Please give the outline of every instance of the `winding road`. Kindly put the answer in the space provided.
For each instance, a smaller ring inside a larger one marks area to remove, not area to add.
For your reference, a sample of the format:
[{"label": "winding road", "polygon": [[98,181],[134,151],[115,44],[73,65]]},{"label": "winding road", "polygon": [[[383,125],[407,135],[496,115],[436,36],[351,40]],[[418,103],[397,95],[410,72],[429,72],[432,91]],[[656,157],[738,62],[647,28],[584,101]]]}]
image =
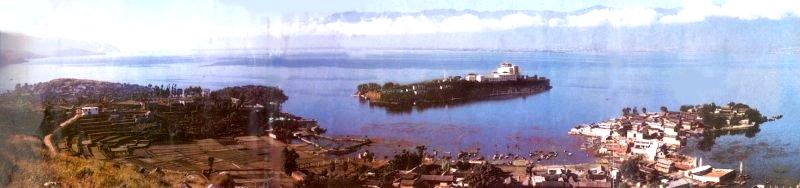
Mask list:
[{"label": "winding road", "polygon": [[53,138],[53,134],[58,132],[59,133],[67,126],[68,126],[79,119],[81,116],[82,118],[82,113],[79,111],[77,109],[75,113],[76,115],[69,119],[63,122],[51,133],[44,136],[43,141],[46,146],[51,153],[51,154],[56,155],[58,154],[58,151],[55,145]]}]

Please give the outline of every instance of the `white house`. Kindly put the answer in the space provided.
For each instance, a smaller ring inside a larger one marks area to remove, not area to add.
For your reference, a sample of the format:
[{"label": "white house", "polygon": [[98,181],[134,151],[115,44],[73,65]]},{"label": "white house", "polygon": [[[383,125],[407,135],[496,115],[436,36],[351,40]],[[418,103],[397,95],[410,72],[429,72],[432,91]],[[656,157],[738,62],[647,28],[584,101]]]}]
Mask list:
[{"label": "white house", "polygon": [[510,63],[504,61],[492,74],[487,76],[471,73],[465,76],[467,81],[486,82],[494,82],[511,81],[515,81],[522,78],[519,67]]},{"label": "white house", "polygon": [[676,127],[672,126],[673,127],[668,126],[664,128],[664,134],[667,136],[671,136],[675,137],[679,135],[679,133],[676,129]]},{"label": "white house", "polygon": [[81,110],[82,115],[86,116],[97,115],[99,114],[99,107],[82,107]]},{"label": "white house", "polygon": [[641,155],[647,159],[651,161],[655,161],[655,159],[659,150],[660,145],[662,144],[657,140],[652,140],[638,139],[634,141],[634,145],[631,149],[631,153]]},{"label": "white house", "polygon": [[626,137],[630,139],[634,139],[638,140],[643,139],[643,136],[644,134],[638,131],[634,130],[630,130],[626,132]]},{"label": "white house", "polygon": [[683,140],[675,136],[668,136],[670,135],[663,137],[663,139],[662,140],[665,145],[672,146],[681,146],[684,144]]},{"label": "white house", "polygon": [[574,128],[570,130],[570,134],[576,134],[594,137],[605,138],[611,136],[613,132],[611,128],[605,127],[585,125],[582,126],[578,128]]}]

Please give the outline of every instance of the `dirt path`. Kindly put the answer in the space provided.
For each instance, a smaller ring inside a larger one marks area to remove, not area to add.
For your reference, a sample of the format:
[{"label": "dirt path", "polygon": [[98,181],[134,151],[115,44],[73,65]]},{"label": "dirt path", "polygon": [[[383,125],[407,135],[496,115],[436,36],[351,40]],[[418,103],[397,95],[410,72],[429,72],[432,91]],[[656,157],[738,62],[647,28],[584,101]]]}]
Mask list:
[{"label": "dirt path", "polygon": [[43,141],[46,146],[51,153],[51,154],[56,155],[58,154],[58,150],[56,149],[55,144],[53,140],[53,133],[59,132],[59,133],[67,126],[78,120],[81,116],[82,118],[82,113],[76,111],[76,115],[69,119],[64,122],[60,123],[58,128],[55,129],[52,133],[45,135]]}]

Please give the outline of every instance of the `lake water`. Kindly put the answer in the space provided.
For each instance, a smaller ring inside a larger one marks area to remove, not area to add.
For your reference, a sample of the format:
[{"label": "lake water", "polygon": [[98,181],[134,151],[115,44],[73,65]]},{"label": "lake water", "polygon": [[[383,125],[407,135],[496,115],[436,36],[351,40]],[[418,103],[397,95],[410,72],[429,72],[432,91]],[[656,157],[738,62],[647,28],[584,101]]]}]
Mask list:
[{"label": "lake water", "polygon": [[[43,59],[0,68],[0,90],[12,89],[15,83],[34,83],[62,77],[91,79],[142,84],[177,84],[181,86],[198,85],[215,89],[242,84],[278,85],[290,98],[284,105],[284,110],[304,117],[316,119],[334,135],[368,136],[380,140],[375,150],[391,153],[385,148],[406,147],[423,144],[435,149],[454,152],[479,148],[482,153],[506,152],[525,153],[534,150],[566,150],[577,153],[573,156],[557,158],[557,163],[579,163],[593,160],[577,148],[583,140],[566,134],[576,124],[595,122],[615,117],[627,106],[645,107],[654,111],[662,105],[674,109],[683,104],[742,102],[757,108],[766,115],[784,114],[784,119],[761,125],[761,131],[751,138],[741,135],[728,135],[717,138],[714,147],[706,152],[689,145],[687,151],[703,157],[705,162],[722,167],[737,168],[740,159],[757,184],[768,177],[774,182],[796,184],[800,171],[800,162],[796,160],[800,150],[800,94],[800,58],[795,54],[651,53],[609,54],[523,52],[382,51],[349,53],[315,53],[283,55],[240,53],[194,56],[135,56]],[[486,101],[399,113],[394,113],[359,102],[352,94],[359,83],[394,81],[404,83],[470,73],[486,73],[494,69],[503,59],[520,66],[524,74],[545,76],[551,79],[553,90],[522,98]]]}]

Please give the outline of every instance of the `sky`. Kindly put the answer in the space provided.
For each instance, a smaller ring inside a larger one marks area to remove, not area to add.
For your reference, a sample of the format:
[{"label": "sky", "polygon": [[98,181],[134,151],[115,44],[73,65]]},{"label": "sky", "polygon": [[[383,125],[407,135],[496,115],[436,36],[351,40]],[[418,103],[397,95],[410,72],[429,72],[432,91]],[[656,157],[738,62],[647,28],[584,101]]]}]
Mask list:
[{"label": "sky", "polygon": [[424,0],[346,0],[342,1],[316,0],[296,0],[289,3],[285,1],[261,1],[239,0],[226,0],[222,2],[243,6],[253,12],[262,12],[270,15],[312,13],[328,13],[352,11],[373,12],[416,12],[434,9],[448,9],[465,10],[488,11],[511,10],[546,10],[564,12],[572,11],[596,6],[617,7],[640,7],[663,8],[677,8],[681,6],[682,1],[676,0],[628,1],[612,0],[442,0],[438,1]]},{"label": "sky", "polygon": [[[48,38],[65,38],[74,40],[110,44],[124,51],[209,49],[225,47],[209,45],[212,40],[236,38],[243,41],[261,36],[280,37],[290,37],[300,35],[407,35],[474,32],[506,30],[528,27],[557,27],[576,28],[607,26],[616,27],[643,27],[655,24],[682,24],[703,21],[710,17],[726,17],[745,20],[778,19],[800,16],[800,0],[688,0],[684,1],[668,0],[638,1],[604,0],[545,0],[533,1],[511,0],[450,0],[434,1],[412,0],[343,0],[339,1],[323,0],[277,0],[259,1],[237,0],[139,0],[135,1],[117,0],[100,1],[78,0],[67,1],[49,0],[0,0],[0,30]],[[354,21],[326,20],[326,16],[334,13],[351,11],[366,12],[402,12],[411,13],[435,9],[475,10],[480,11],[525,10],[567,12],[563,17],[550,17],[522,12],[495,17],[483,17],[467,13],[442,17],[432,17],[416,14],[409,14],[398,17],[376,17]],[[673,14],[664,14],[657,12],[658,8],[678,10]],[[597,6],[608,7],[582,12],[574,11]]]}]

